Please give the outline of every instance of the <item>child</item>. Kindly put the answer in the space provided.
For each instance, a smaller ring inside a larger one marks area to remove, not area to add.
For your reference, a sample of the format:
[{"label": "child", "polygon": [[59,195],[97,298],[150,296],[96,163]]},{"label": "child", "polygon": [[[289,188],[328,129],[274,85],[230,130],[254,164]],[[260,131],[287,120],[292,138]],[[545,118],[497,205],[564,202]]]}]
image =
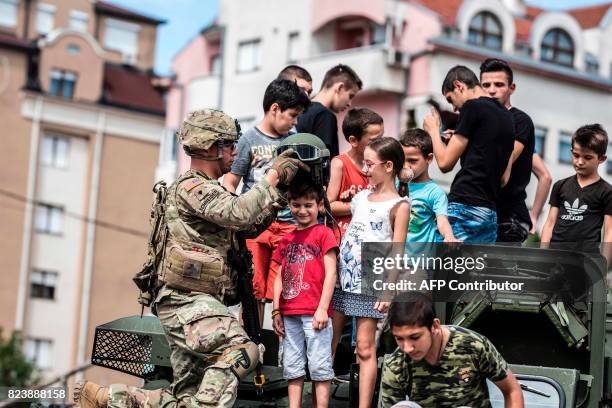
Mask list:
[{"label": "child", "polygon": [[361,242],[405,242],[409,217],[409,206],[408,199],[399,195],[395,186],[395,179],[404,164],[404,154],[399,141],[389,137],[382,137],[370,142],[364,152],[363,170],[373,190],[366,189],[355,195],[351,203],[352,219],[340,246],[339,265],[339,279],[342,291],[340,296],[334,296],[333,305],[335,310],[346,316],[355,316],[357,320],[357,339],[356,352],[359,364],[359,406],[363,408],[370,406],[376,381],[377,367],[375,336],[378,320],[384,317],[389,302],[380,301],[375,297],[361,293]]},{"label": "child", "polygon": [[273,325],[276,334],[283,337],[283,374],[288,383],[288,390],[290,407],[300,407],[306,366],[307,361],[319,407],[327,407],[331,381],[334,377],[331,354],[332,331],[330,319],[331,315],[331,300],[336,279],[336,257],[338,248],[331,229],[317,222],[318,213],[324,211],[323,201],[324,193],[322,189],[309,185],[293,185],[288,192],[289,207],[297,225],[296,230],[285,235],[273,255],[273,261],[281,265],[281,273],[277,274],[274,284]]},{"label": "child", "polygon": [[434,156],[441,171],[445,173],[450,172],[459,160],[461,168],[454,178],[449,195],[448,215],[455,237],[467,243],[495,243],[497,236],[497,222],[496,203],[501,189],[502,177],[510,159],[515,141],[513,116],[506,108],[488,96],[481,86],[477,77],[471,70],[463,66],[457,66],[448,71],[442,86],[442,92],[447,101],[460,113],[457,126],[446,146],[443,142],[440,134],[441,120],[435,108],[424,120],[423,127],[431,136]]},{"label": "child", "polygon": [[597,243],[601,242],[601,230],[604,225],[604,242],[612,242],[612,186],[598,175],[598,166],[606,161],[606,152],[608,144],[608,135],[599,123],[580,127],[572,136],[572,163],[576,173],[575,175],[556,182],[553,186],[549,202],[551,207],[545,224],[543,228],[541,240],[542,243],[566,242]]},{"label": "child", "polygon": [[448,202],[445,192],[429,177],[428,168],[433,159],[432,140],[428,133],[421,129],[408,129],[400,138],[405,157],[405,166],[413,171],[414,177],[409,185],[409,195],[411,202],[411,215],[406,242],[413,242],[456,242],[453,232],[447,217],[447,210]]},{"label": "child", "polygon": [[[261,122],[256,126],[246,131],[239,140],[237,146],[237,155],[229,173],[224,176],[223,187],[234,193],[239,183],[243,179],[242,193],[249,191],[252,186],[263,178],[265,167],[271,160],[274,150],[288,134],[291,128],[296,124],[298,116],[311,104],[307,96],[294,81],[283,79],[278,79],[271,82],[266,89],[263,100],[264,116]],[[253,284],[255,297],[260,301],[259,306],[260,321],[263,325],[263,314],[265,307],[264,301],[272,301],[274,278],[276,273],[275,266],[270,261],[272,253],[285,233],[293,231],[295,227],[289,209],[278,211],[277,220],[271,224],[269,228],[256,238],[247,241],[247,246],[253,255],[254,273]]]},{"label": "child", "polygon": [[312,99],[313,103],[306,113],[299,118],[297,126],[297,131],[301,133],[311,133],[322,139],[330,151],[330,157],[333,158],[339,154],[339,150],[337,122],[336,114],[341,112],[350,107],[351,101],[362,88],[362,82],[355,72],[350,67],[340,64],[328,70],[324,77],[321,88],[318,94]]},{"label": "child", "polygon": [[348,111],[343,121],[342,128],[345,138],[351,146],[350,150],[332,159],[331,166],[330,180],[327,190],[327,196],[331,206],[332,215],[337,222],[340,230],[334,229],[338,243],[340,241],[340,233],[344,235],[351,219],[351,208],[350,203],[353,196],[367,187],[368,179],[362,171],[364,150],[370,141],[382,136],[384,132],[383,118],[374,111],[364,108],[356,108]]},{"label": "child", "polygon": [[312,78],[307,70],[297,65],[288,65],[278,74],[277,79],[285,79],[293,81],[297,84],[299,88],[303,91],[310,97],[313,89],[312,86]]}]

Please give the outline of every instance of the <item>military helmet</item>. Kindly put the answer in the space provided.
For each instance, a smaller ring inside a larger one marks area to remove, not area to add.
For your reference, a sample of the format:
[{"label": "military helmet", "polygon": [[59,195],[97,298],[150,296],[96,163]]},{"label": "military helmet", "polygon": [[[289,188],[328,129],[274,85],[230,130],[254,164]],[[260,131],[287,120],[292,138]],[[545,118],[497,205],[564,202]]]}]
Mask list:
[{"label": "military helmet", "polygon": [[185,150],[198,149],[207,150],[212,147],[215,142],[234,142],[238,140],[241,134],[239,122],[221,111],[213,109],[204,109],[190,112],[187,116],[177,134],[177,138]]},{"label": "military helmet", "polygon": [[319,137],[309,133],[298,133],[285,138],[277,147],[275,153],[278,155],[290,148],[294,150],[297,158],[309,166],[311,171],[308,173],[300,170],[292,182],[297,183],[309,181],[317,185],[323,186],[328,184],[330,176],[330,153],[327,147]]}]

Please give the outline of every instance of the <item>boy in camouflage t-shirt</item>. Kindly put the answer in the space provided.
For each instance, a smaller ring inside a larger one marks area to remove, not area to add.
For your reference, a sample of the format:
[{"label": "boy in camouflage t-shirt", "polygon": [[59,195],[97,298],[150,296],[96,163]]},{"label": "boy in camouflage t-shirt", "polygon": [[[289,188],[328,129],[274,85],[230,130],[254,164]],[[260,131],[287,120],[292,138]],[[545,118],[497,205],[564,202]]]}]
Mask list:
[{"label": "boy in camouflage t-shirt", "polygon": [[487,378],[494,382],[504,395],[507,407],[523,407],[523,397],[520,387],[503,358],[489,340],[474,331],[458,326],[443,326],[435,316],[431,300],[424,294],[417,292],[409,292],[394,301],[389,311],[389,320],[393,334],[398,345],[398,349],[384,360],[381,384],[381,408],[388,408],[401,401],[408,399],[426,407],[455,407],[465,405],[472,407],[491,407],[486,382]]}]

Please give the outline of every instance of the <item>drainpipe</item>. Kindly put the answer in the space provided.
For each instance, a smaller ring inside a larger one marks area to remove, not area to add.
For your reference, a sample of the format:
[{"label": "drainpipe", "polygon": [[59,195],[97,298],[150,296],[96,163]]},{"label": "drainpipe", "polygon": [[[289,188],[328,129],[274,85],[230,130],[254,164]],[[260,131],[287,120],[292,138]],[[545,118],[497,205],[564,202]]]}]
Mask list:
[{"label": "drainpipe", "polygon": [[[87,225],[84,264],[84,271],[81,302],[77,352],[77,367],[86,364],[85,360],[89,318],[90,298],[93,269],[94,246],[95,240],[95,223],[89,222]],[[90,183],[88,210],[87,216],[90,221],[96,218],[99,187],[100,172],[106,114],[105,112],[99,110],[96,131],[96,136],[93,154],[92,173]],[[83,378],[82,372],[77,373],[77,381]]]},{"label": "drainpipe", "polygon": [[38,96],[35,101],[34,112],[31,131],[30,150],[26,191],[26,195],[27,199],[25,203],[23,232],[22,235],[22,249],[20,263],[18,291],[17,292],[17,307],[15,321],[15,330],[23,331],[25,323],[25,317],[26,301],[30,263],[30,255],[33,227],[33,219],[35,192],[38,166],[38,154],[40,134],[40,123],[43,107],[43,96]]}]

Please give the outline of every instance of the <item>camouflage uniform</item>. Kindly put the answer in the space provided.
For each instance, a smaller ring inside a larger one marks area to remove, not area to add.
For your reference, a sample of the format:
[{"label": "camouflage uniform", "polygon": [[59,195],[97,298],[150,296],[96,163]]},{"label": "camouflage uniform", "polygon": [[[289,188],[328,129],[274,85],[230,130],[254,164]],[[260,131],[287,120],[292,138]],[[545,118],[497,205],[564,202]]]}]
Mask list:
[{"label": "camouflage uniform", "polygon": [[494,382],[502,380],[507,376],[507,363],[491,343],[483,336],[471,330],[457,326],[446,326],[450,331],[450,336],[440,360],[436,366],[431,366],[424,360],[413,362],[410,357],[398,348],[395,352],[386,357],[383,367],[380,392],[380,408],[387,408],[408,398],[424,407],[455,407],[459,406],[482,407],[491,407],[486,381],[487,378]]},{"label": "camouflage uniform", "polygon": [[[236,272],[227,263],[228,250],[237,246],[235,231],[251,231],[255,233],[268,227],[284,200],[277,189],[272,187],[264,180],[243,195],[237,196],[224,189],[220,184],[199,170],[191,169],[172,184],[167,190],[165,219],[168,233],[165,248],[165,257],[158,274],[162,277],[174,269],[192,279],[196,276],[211,287],[205,292],[179,289],[168,281],[161,287],[151,308],[161,321],[171,348],[171,358],[174,380],[169,389],[150,391],[118,384],[110,385],[109,407],[208,406],[231,407],[235,401],[239,378],[243,378],[257,364],[259,357],[257,346],[250,340],[239,322],[222,302],[229,295],[236,295],[233,276]],[[210,257],[210,262],[176,262],[176,250]]]}]

